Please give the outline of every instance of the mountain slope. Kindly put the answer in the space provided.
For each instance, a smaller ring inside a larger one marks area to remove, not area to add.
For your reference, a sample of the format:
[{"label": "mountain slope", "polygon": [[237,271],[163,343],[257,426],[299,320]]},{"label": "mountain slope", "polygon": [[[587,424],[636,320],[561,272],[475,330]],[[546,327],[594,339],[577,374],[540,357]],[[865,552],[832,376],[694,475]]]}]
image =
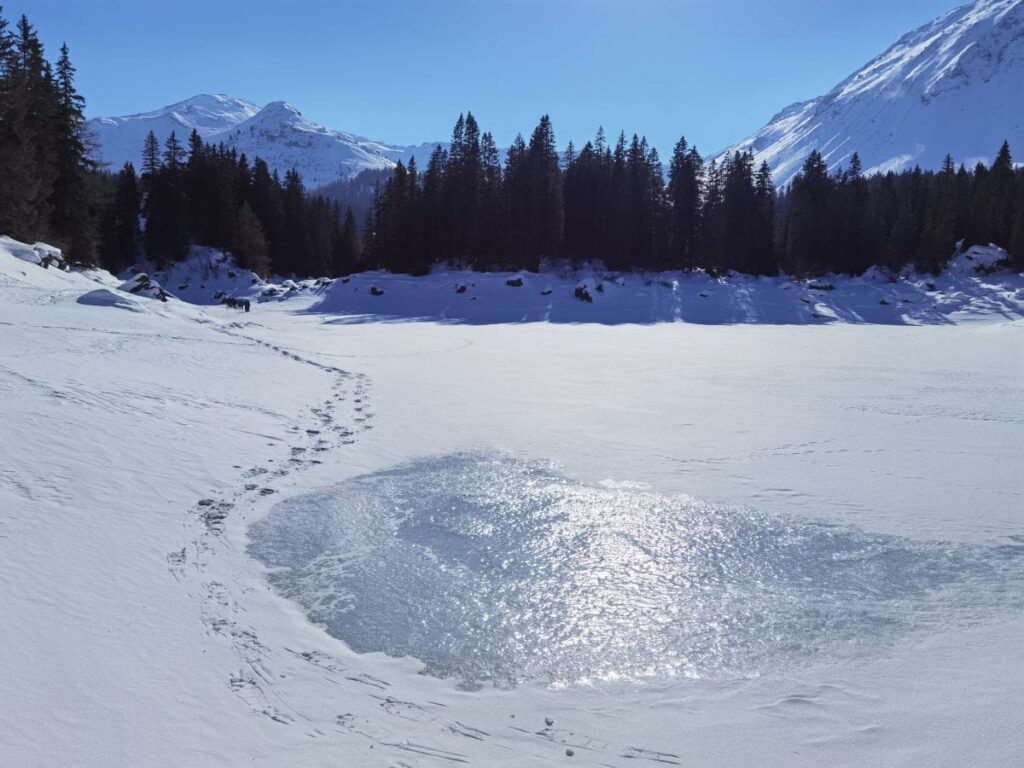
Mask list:
[{"label": "mountain slope", "polygon": [[261,109],[254,104],[227,96],[203,94],[156,111],[131,116],[93,119],[89,124],[97,140],[99,159],[114,170],[128,160],[139,166],[143,141],[151,129],[162,143],[173,129],[183,141],[194,128],[206,142],[223,143],[251,157],[259,156],[281,174],[293,168],[298,170],[308,188],[315,188],[339,179],[352,177],[366,169],[391,168],[399,158],[405,162],[415,154],[424,162],[435,145],[430,143],[408,147],[391,145],[323,127],[303,117],[296,108],[282,101],[272,102]]},{"label": "mountain slope", "polygon": [[818,149],[832,168],[848,163],[850,156],[857,151],[867,172],[899,170],[917,165],[936,169],[949,152],[958,161],[971,165],[980,160],[990,160],[1005,139],[1020,152],[1024,152],[1024,102],[1019,95],[1024,84],[1024,0],[979,0],[973,4],[958,8],[901,38],[886,51],[823,96],[785,108],[757,133],[718,155],[719,160],[736,150],[753,150],[758,161],[767,160],[779,185],[789,183],[810,151]]}]

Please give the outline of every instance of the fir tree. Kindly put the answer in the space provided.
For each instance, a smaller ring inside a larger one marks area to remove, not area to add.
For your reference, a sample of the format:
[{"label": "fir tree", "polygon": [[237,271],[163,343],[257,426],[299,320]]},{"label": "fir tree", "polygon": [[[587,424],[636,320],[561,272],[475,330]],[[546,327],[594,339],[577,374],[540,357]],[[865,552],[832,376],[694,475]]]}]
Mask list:
[{"label": "fir tree", "polygon": [[157,172],[162,167],[161,154],[159,143],[154,132],[150,130],[145,139],[142,152],[142,178],[147,185]]},{"label": "fir tree", "polygon": [[669,167],[668,202],[671,208],[670,221],[671,243],[671,266],[680,269],[692,269],[696,266],[701,206],[701,187],[703,180],[703,161],[695,147],[690,148],[684,136],[676,143]]},{"label": "fir tree", "polygon": [[262,227],[251,206],[247,203],[243,203],[239,209],[236,217],[233,242],[233,254],[239,267],[250,270],[261,276],[266,277],[269,273],[270,263],[268,246]]},{"label": "fir tree", "polygon": [[133,165],[128,161],[117,175],[114,197],[106,213],[103,224],[103,235],[100,249],[101,265],[116,274],[135,262],[140,255],[141,233],[139,221],[141,212],[140,195],[137,176]]},{"label": "fir tree", "polygon": [[91,264],[94,258],[94,241],[93,218],[88,187],[88,175],[95,167],[88,158],[85,135],[84,100],[77,92],[74,85],[75,70],[70,61],[68,48],[65,43],[60,50],[55,82],[57,98],[53,127],[55,152],[54,163],[56,173],[49,199],[49,206],[52,211],[51,230],[54,241],[63,248],[70,259]]}]

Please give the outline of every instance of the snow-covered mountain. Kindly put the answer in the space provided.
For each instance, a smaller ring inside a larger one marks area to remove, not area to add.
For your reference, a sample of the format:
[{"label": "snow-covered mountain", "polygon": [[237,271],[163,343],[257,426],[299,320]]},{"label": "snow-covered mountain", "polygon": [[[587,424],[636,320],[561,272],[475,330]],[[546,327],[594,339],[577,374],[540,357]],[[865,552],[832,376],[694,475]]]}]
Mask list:
[{"label": "snow-covered mountain", "polygon": [[753,150],[758,161],[767,160],[779,185],[789,183],[810,151],[818,149],[832,168],[846,164],[856,150],[868,172],[899,170],[918,165],[927,168],[939,167],[947,153],[969,166],[980,160],[991,161],[1004,139],[1024,157],[1024,0],[981,0],[954,10],[902,37],[888,50],[821,97],[786,107],[757,133],[720,154],[719,159],[736,150]]},{"label": "snow-covered mountain", "polygon": [[298,169],[308,189],[318,187],[341,178],[349,178],[363,170],[393,167],[398,159],[406,161],[415,154],[423,163],[435,145],[431,143],[414,146],[395,146],[343,132],[328,129],[303,117],[295,107],[283,101],[273,102],[261,108],[249,102],[219,94],[203,94],[152,112],[120,117],[95,118],[89,122],[97,143],[99,159],[114,170],[128,160],[139,166],[143,141],[151,129],[161,142],[174,130],[183,141],[195,129],[206,142],[222,142],[251,157],[261,156],[271,168],[281,173],[293,168]]}]

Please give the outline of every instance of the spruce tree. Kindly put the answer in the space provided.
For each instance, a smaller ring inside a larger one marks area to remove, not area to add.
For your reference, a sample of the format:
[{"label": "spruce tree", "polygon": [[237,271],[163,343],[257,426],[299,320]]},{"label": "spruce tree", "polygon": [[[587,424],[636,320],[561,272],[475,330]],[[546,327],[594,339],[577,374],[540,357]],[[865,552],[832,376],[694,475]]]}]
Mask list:
[{"label": "spruce tree", "polygon": [[557,256],[562,232],[562,198],[560,165],[552,124],[548,115],[543,115],[533,132],[527,150],[526,162],[527,174],[527,238],[523,266],[530,271],[538,271],[542,257],[552,259]]},{"label": "spruce tree", "polygon": [[103,235],[100,247],[100,262],[103,267],[116,274],[134,263],[139,258],[142,239],[139,221],[141,212],[139,185],[134,166],[128,161],[117,175],[114,197],[106,212],[103,224]]},{"label": "spruce tree", "polygon": [[35,173],[35,143],[31,126],[27,118],[28,107],[15,39],[0,9],[0,180],[0,233],[8,234],[20,239],[30,239],[35,229],[37,212],[35,206],[39,196],[42,181]]},{"label": "spruce tree", "polygon": [[351,208],[346,208],[344,219],[340,232],[339,240],[334,249],[334,260],[333,275],[347,275],[355,271],[359,258],[359,238],[355,218]]},{"label": "spruce tree", "polygon": [[1024,272],[1024,173],[1018,172],[1016,200],[1014,218],[1008,249],[1010,261],[1013,268],[1020,272]]},{"label": "spruce tree", "polygon": [[162,167],[161,154],[159,143],[154,132],[150,130],[145,139],[142,152],[142,164],[141,168],[143,181],[148,186],[149,181],[155,176],[157,171]]},{"label": "spruce tree", "polygon": [[54,135],[53,144],[55,149],[54,164],[56,172],[48,203],[52,211],[50,228],[54,241],[65,250],[66,255],[73,260],[90,264],[94,258],[93,214],[89,197],[88,176],[95,166],[88,157],[85,134],[84,100],[77,92],[74,85],[75,70],[70,61],[67,44],[61,46],[56,72],[56,99],[55,119],[52,125]]},{"label": "spruce tree", "polygon": [[246,202],[238,210],[235,223],[233,245],[233,254],[239,267],[250,270],[263,277],[268,277],[270,265],[269,251],[262,227],[251,206]]},{"label": "spruce tree", "polygon": [[755,177],[755,200],[756,210],[751,267],[754,274],[767,275],[775,275],[778,270],[775,252],[775,190],[770,169],[766,161],[762,161]]},{"label": "spruce tree", "polygon": [[803,275],[820,274],[833,241],[833,221],[834,217],[833,200],[834,187],[824,160],[819,152],[813,150],[792,183],[786,227],[786,240],[783,251],[784,267],[790,274]]},{"label": "spruce tree", "polygon": [[668,201],[670,206],[671,264],[673,268],[690,270],[696,268],[701,205],[701,187],[703,180],[703,161],[695,146],[691,148],[683,136],[675,145],[669,168]]}]

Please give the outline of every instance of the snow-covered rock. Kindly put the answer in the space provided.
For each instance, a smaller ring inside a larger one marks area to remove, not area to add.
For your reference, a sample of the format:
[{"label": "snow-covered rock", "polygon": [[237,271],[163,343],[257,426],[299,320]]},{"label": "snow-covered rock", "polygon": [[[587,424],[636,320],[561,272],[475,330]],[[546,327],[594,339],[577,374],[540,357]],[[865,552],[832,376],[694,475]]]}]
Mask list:
[{"label": "snow-covered rock", "polygon": [[[994,247],[976,247],[957,255],[943,274],[894,273],[875,267],[860,276],[826,275],[807,281],[788,276],[758,277],[740,274],[712,276],[702,272],[629,273],[614,275],[584,269],[578,274],[501,272],[481,273],[440,269],[421,277],[375,272],[360,273],[318,289],[311,280],[298,283],[306,288],[290,296],[316,296],[310,312],[384,318],[429,319],[471,324],[546,322],[617,324],[679,322],[713,325],[730,324],[782,324],[867,323],[888,325],[987,322],[1024,318],[1024,303],[1019,299],[1024,277],[1004,268],[1006,252]],[[472,290],[458,290],[472,284]]]},{"label": "snow-covered rock", "polygon": [[262,108],[252,103],[220,94],[202,94],[152,112],[118,117],[106,117],[89,120],[89,126],[96,136],[101,160],[115,170],[128,160],[140,166],[143,141],[150,130],[162,143],[173,130],[183,142],[194,129],[206,142],[223,143],[247,155],[250,159],[259,156],[281,175],[294,168],[299,171],[307,188],[315,188],[339,179],[353,177],[363,170],[392,168],[399,159],[406,162],[414,155],[425,161],[435,145],[431,143],[414,146],[397,146],[326,128],[305,118],[295,107],[283,101],[274,101]]},{"label": "snow-covered rock", "polygon": [[0,236],[0,248],[16,258],[46,268],[53,266],[64,268],[64,262],[60,249],[43,243],[37,243],[30,245],[18,241],[6,236]]},{"label": "snow-covered rock", "polygon": [[779,186],[790,182],[811,150],[819,150],[832,168],[848,164],[853,152],[858,152],[867,173],[897,171],[919,165],[925,168],[938,168],[948,152],[969,167],[981,160],[989,162],[1005,139],[1019,152],[1024,151],[1024,101],[1020,97],[1024,76],[1024,0],[981,0],[949,12],[901,38],[892,47],[819,98],[786,107],[757,133],[716,156],[720,160],[735,151],[753,150],[757,162],[767,160]]},{"label": "snow-covered rock", "polygon": [[120,286],[120,290],[127,293],[139,295],[157,299],[161,301],[167,301],[169,295],[161,286],[158,282],[145,273],[137,273],[126,281]]}]

